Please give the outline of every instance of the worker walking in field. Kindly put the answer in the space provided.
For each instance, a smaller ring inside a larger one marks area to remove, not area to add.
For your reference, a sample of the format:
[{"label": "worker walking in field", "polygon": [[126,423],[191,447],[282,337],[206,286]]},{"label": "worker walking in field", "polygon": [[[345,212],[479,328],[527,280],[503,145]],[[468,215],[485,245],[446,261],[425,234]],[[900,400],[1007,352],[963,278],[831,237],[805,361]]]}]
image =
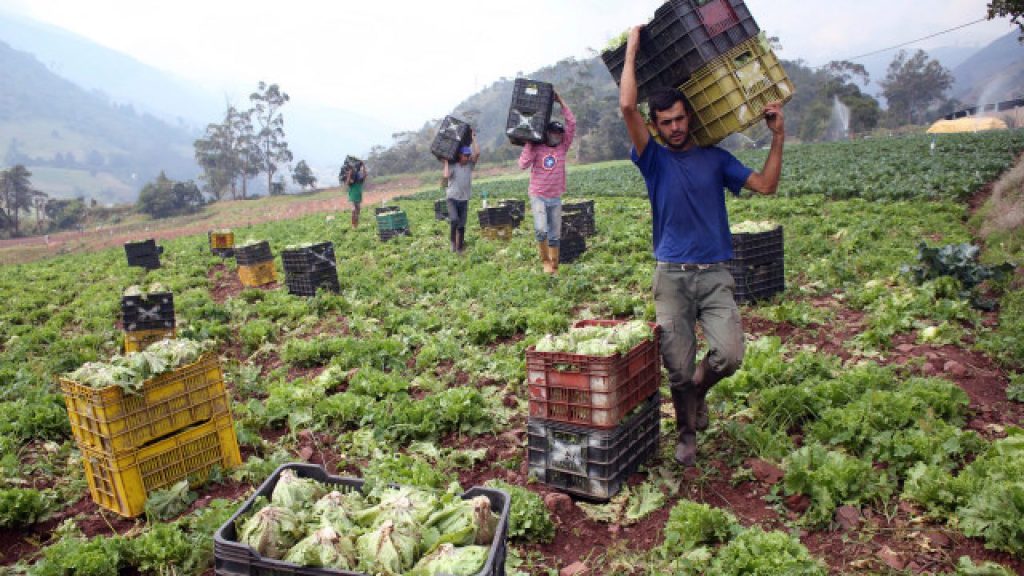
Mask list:
[{"label": "worker walking in field", "polygon": [[[744,336],[738,308],[734,300],[735,282],[725,263],[733,257],[724,188],[737,195],[743,187],[764,195],[775,194],[780,179],[785,135],[782,103],[768,104],[765,109],[766,126],[772,133],[771,148],[761,173],[746,167],[726,150],[715,147],[698,147],[690,136],[693,111],[683,94],[675,90],[656,93],[649,98],[650,124],[664,144],[655,141],[638,107],[636,68],[640,26],[630,30],[620,88],[620,106],[633,147],[631,156],[646,181],[653,218],[653,248],[657,263],[652,280],[657,320],[662,329],[661,352],[669,377],[679,436],[674,458],[685,466],[696,466],[697,445],[696,433],[709,425],[705,395],[714,384],[738,370],[744,354]],[[710,350],[697,366],[695,327],[699,321]]]},{"label": "worker walking in field", "polygon": [[343,166],[340,178],[343,184],[347,186],[348,192],[348,197],[353,207],[351,218],[351,223],[353,230],[358,227],[361,205],[363,198],[363,185],[367,176],[367,170],[364,162],[359,162],[355,168],[348,166]]},{"label": "worker walking in field", "polygon": [[468,206],[471,195],[472,181],[472,172],[479,160],[480,152],[475,135],[475,131],[471,131],[472,139],[472,147],[462,147],[459,152],[457,160],[453,165],[448,160],[444,160],[444,178],[447,183],[446,197],[449,216],[451,251],[460,254],[464,252],[465,232],[468,214]]},{"label": "worker walking in field", "polygon": [[549,124],[546,131],[546,140],[542,143],[526,142],[518,162],[520,169],[531,169],[529,188],[529,194],[536,238],[544,271],[549,274],[557,274],[559,259],[561,227],[562,197],[566,191],[566,158],[576,133],[576,120],[571,110],[557,92],[553,95],[562,108],[565,124],[554,121]]}]

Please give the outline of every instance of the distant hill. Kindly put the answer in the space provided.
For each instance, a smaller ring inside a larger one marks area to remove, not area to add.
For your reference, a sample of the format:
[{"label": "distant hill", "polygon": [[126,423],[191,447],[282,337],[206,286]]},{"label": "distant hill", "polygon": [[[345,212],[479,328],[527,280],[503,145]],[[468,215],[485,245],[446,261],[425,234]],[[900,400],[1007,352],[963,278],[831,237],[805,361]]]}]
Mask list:
[{"label": "distant hill", "polygon": [[[214,93],[165,71],[157,69],[63,29],[15,15],[0,10],[0,39],[15,48],[33,54],[54,73],[114,103],[129,104],[140,112],[151,114],[175,126],[201,133],[208,124],[221,121],[226,107],[225,94]],[[364,154],[375,144],[384,143],[396,129],[386,122],[350,111],[305,101],[291,92],[292,100],[283,110],[288,140],[297,160],[305,159],[323,181],[335,178],[346,154]],[[275,82],[276,78],[251,78],[251,84],[234,95],[233,105],[244,107],[248,105],[247,97],[260,81]],[[284,92],[290,92],[288,85],[281,85]]]},{"label": "distant hill", "polygon": [[164,170],[172,178],[184,179],[197,177],[198,169],[192,157],[193,136],[152,116],[136,112],[131,106],[112,104],[100,95],[86,91],[67,80],[57,76],[30,54],[15,50],[0,41],[0,158],[5,167],[24,163],[34,174],[33,185],[54,197],[86,196],[102,203],[134,202],[140,187]]},{"label": "distant hill", "polygon": [[1024,45],[1018,41],[1018,31],[1013,31],[995,41],[969,58],[953,70],[956,80],[953,90],[954,97],[969,105],[988,104],[1014,98],[1024,97]]}]

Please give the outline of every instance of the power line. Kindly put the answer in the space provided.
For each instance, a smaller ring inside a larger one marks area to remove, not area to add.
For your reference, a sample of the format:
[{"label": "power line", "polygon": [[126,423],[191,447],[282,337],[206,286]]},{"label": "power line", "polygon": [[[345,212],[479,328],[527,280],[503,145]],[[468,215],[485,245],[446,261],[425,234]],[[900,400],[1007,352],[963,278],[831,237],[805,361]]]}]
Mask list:
[{"label": "power line", "polygon": [[[981,19],[938,32],[924,37],[906,42],[886,48],[844,59],[843,61],[853,61],[900,48],[962,29],[988,20],[986,17]],[[823,68],[828,65],[824,65],[817,68]]]}]

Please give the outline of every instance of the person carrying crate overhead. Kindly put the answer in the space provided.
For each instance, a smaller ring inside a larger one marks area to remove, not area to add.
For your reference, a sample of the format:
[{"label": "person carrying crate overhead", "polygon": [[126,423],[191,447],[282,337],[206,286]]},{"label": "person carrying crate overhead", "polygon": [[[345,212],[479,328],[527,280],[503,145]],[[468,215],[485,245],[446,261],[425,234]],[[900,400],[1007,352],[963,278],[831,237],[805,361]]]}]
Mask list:
[{"label": "person carrying crate overhead", "polygon": [[341,182],[348,187],[348,197],[353,207],[351,218],[351,224],[353,229],[357,228],[359,220],[361,204],[363,199],[363,185],[367,176],[367,170],[364,162],[358,162],[357,166],[344,165],[340,176]]},{"label": "person carrying crate overhead", "polygon": [[[780,179],[785,136],[784,119],[781,102],[765,106],[766,127],[772,132],[771,149],[760,173],[741,164],[732,154],[718,147],[698,147],[690,136],[692,110],[684,95],[675,89],[656,93],[649,97],[650,125],[638,108],[636,64],[641,26],[632,28],[628,36],[625,62],[620,85],[620,106],[633,147],[631,157],[645,179],[653,216],[653,247],[656,260],[653,283],[657,322],[662,328],[661,354],[669,375],[671,393],[679,433],[674,458],[686,467],[696,466],[697,432],[708,427],[706,394],[714,384],[738,370],[744,356],[744,336],[738,307],[734,299],[735,282],[725,263],[733,258],[724,188],[737,195],[744,187],[763,195],[775,194]],[[699,322],[710,350],[697,366],[695,323]],[[660,144],[651,134],[656,131],[664,144]]]},{"label": "person carrying crate overhead", "polygon": [[446,196],[450,227],[450,237],[451,251],[459,254],[463,254],[469,200],[471,196],[472,180],[472,172],[479,160],[480,152],[475,135],[475,130],[471,129],[472,145],[460,148],[456,163],[452,165],[448,160],[444,160],[444,180],[447,184]]},{"label": "person carrying crate overhead", "polygon": [[529,195],[539,253],[545,273],[557,275],[560,247],[562,197],[566,190],[566,157],[573,142],[576,130],[576,120],[571,110],[556,91],[554,97],[561,107],[566,124],[555,121],[550,122],[547,127],[545,143],[526,142],[518,162],[520,169],[530,169]]}]

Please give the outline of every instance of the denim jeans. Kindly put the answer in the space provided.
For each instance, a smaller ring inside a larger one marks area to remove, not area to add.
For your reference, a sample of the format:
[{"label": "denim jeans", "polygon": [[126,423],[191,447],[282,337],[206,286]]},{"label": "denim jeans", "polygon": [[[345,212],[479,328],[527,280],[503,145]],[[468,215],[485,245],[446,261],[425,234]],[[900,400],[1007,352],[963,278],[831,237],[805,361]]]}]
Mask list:
[{"label": "denim jeans", "polygon": [[553,248],[559,246],[561,232],[562,198],[543,198],[530,196],[530,200],[532,213],[534,222],[535,236],[538,242],[546,241],[549,246]]},{"label": "denim jeans", "polygon": [[713,371],[726,375],[734,373],[742,362],[745,347],[743,330],[738,308],[734,300],[735,282],[729,270],[722,264],[714,264],[704,270],[683,270],[681,266],[659,262],[654,272],[653,287],[657,321],[661,328],[661,352],[668,374],[671,389],[683,389],[692,384],[694,374],[697,348],[695,328],[699,321],[709,348],[707,357]]}]

